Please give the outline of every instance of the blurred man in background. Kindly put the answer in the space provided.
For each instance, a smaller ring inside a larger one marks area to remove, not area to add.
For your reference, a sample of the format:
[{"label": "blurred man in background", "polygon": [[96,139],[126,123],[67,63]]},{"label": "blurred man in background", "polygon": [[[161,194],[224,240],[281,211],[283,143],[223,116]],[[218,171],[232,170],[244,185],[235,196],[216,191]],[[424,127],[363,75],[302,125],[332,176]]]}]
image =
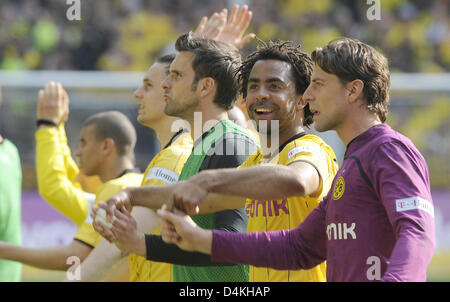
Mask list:
[{"label": "blurred man in background", "polygon": [[[0,256],[1,254],[1,242],[5,242],[9,244],[21,245],[21,202],[22,174],[20,160],[18,151],[14,144],[7,139],[2,137],[0,132]],[[0,282],[15,282],[21,280],[22,265],[16,262],[0,259]],[[0,108],[2,100],[2,91],[0,86]]]},{"label": "blurred man in background", "polygon": [[[108,111],[93,115],[86,120],[81,131],[79,147],[77,148],[76,155],[79,159],[80,168],[87,177],[98,175],[102,183],[96,193],[94,202],[104,201],[126,187],[138,185],[142,180],[142,176],[134,166],[134,149],[136,141],[136,135],[134,127],[125,115],[116,111]],[[77,173],[69,173],[66,169],[64,155],[60,150],[58,129],[68,116],[68,110],[69,102],[67,94],[60,83],[50,82],[44,89],[39,91],[38,104],[38,125],[39,129],[37,135],[38,141],[42,143],[40,136],[46,136],[50,141],[53,137],[55,146],[52,152],[38,154],[37,162],[45,172],[38,173],[38,181],[48,177],[52,179],[51,183],[45,183],[41,190],[48,191],[54,190],[60,192],[62,200],[57,200],[58,204],[65,206],[65,209],[76,207],[77,212],[71,212],[66,210],[68,214],[77,214],[79,220],[84,215],[80,209],[80,204],[84,209],[88,206],[83,198],[84,193],[71,177],[75,177]],[[49,248],[31,248],[0,242],[0,258],[11,259],[44,269],[65,270],[69,268],[68,257],[76,256],[81,262],[100,241],[101,237],[93,230],[91,216],[86,216],[77,231],[72,242],[68,245]]]}]

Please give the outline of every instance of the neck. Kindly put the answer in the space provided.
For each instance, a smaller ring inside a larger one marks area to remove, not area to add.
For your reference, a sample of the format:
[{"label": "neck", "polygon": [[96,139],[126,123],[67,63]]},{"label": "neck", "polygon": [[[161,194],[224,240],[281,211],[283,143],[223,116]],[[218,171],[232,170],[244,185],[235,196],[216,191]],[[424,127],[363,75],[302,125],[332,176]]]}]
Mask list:
[{"label": "neck", "polygon": [[99,173],[99,176],[103,183],[116,178],[127,169],[133,169],[134,165],[130,159],[126,158],[122,158],[120,159],[115,159],[115,161],[111,164],[107,164],[109,163],[104,164],[104,167],[108,167]]},{"label": "neck", "polygon": [[218,121],[225,120],[229,120],[228,116],[227,111],[219,108],[214,104],[210,104],[208,109],[203,109],[199,106],[192,116],[187,120],[190,125],[191,135],[194,141],[201,137],[203,133],[207,132],[216,125]]},{"label": "neck", "polygon": [[338,135],[346,147],[354,138],[355,138],[369,129],[374,126],[381,124],[381,122],[377,115],[372,113],[365,110],[364,113],[359,112],[356,114],[350,114],[351,117],[355,117],[353,119],[349,119],[347,123],[336,129]]},{"label": "neck", "polygon": [[271,129],[271,134],[260,134],[260,141],[261,149],[263,157],[267,158],[271,158],[275,152],[277,152],[280,146],[286,143],[290,139],[294,136],[300,133],[304,132],[304,128],[301,126],[294,127],[284,130],[280,130],[278,135],[274,135],[275,131],[279,131],[276,129]]},{"label": "neck", "polygon": [[168,144],[176,132],[182,129],[182,120],[178,119],[178,118],[166,116],[166,117],[146,126],[153,129],[155,132],[157,139],[160,144],[161,149]]}]

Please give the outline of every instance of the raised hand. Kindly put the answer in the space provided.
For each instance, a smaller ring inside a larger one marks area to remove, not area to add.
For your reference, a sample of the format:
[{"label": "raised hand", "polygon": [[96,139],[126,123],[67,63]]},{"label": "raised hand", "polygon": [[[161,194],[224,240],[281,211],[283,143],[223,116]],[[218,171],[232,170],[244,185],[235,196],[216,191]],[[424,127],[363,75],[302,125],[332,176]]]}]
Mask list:
[{"label": "raised hand", "polygon": [[239,49],[244,46],[256,37],[255,33],[251,33],[243,37],[243,36],[249,25],[253,16],[252,12],[248,10],[248,6],[244,5],[239,12],[239,5],[235,5],[232,10],[227,22],[220,33],[217,37],[216,40],[223,42],[232,44]]},{"label": "raised hand", "polygon": [[37,118],[40,119],[49,120],[53,122],[57,125],[66,121],[68,117],[69,113],[69,98],[66,92],[60,83],[56,82],[51,82],[46,84],[44,88],[39,91],[38,95]]},{"label": "raised hand", "polygon": [[194,37],[197,37],[214,40],[231,44],[238,48],[241,48],[257,36],[252,32],[244,37],[243,36],[249,25],[253,15],[253,13],[248,10],[248,6],[246,4],[240,9],[239,5],[235,5],[232,10],[229,19],[228,16],[228,10],[224,9],[219,13],[214,13],[210,19],[204,16],[194,33]]}]

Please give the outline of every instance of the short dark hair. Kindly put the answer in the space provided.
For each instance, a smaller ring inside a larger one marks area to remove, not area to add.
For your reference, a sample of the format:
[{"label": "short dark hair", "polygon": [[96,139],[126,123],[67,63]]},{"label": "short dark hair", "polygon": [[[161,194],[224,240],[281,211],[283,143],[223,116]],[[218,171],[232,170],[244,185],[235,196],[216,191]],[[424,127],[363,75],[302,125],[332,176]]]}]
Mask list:
[{"label": "short dark hair", "polygon": [[389,98],[390,76],[387,58],[374,48],[356,39],[346,38],[339,38],[331,41],[324,48],[316,48],[312,53],[312,59],[324,71],[335,75],[344,83],[359,79],[364,83],[363,93],[365,98],[368,110],[377,114],[381,122],[385,122],[387,117]]},{"label": "short dark hair", "polygon": [[167,76],[169,73],[170,65],[174,60],[176,56],[175,54],[166,54],[168,55],[164,55],[157,58],[155,62],[157,63],[166,64],[167,66],[166,70]]},{"label": "short dark hair", "polygon": [[118,111],[105,111],[92,115],[84,122],[83,127],[94,125],[95,127],[95,134],[97,141],[103,140],[107,138],[113,139],[116,145],[119,155],[130,157],[134,161],[134,148],[136,144],[136,132],[134,127],[130,120],[122,113]]},{"label": "short dark hair", "polygon": [[[299,44],[297,46],[291,41],[273,41],[265,42],[260,40],[257,50],[247,56],[240,68],[239,79],[241,83],[241,91],[244,98],[247,98],[247,87],[250,74],[256,62],[262,60],[277,60],[289,63],[291,65],[293,77],[297,94],[303,94],[306,90],[310,83],[313,70],[313,63],[309,55],[302,51]],[[309,128],[314,123],[312,119],[313,115],[309,109],[309,105],[308,103],[304,109],[304,118],[303,125]]]},{"label": "short dark hair", "polygon": [[195,55],[192,63],[192,67],[195,73],[194,83],[202,78],[209,77],[213,78],[217,86],[216,94],[214,99],[214,103],[221,108],[225,110],[230,110],[236,101],[239,90],[239,84],[237,78],[237,72],[241,62],[241,57],[238,49],[233,46],[233,45],[212,40],[192,37],[192,31],[179,37],[176,42],[175,47],[178,52],[186,51],[191,52]]}]

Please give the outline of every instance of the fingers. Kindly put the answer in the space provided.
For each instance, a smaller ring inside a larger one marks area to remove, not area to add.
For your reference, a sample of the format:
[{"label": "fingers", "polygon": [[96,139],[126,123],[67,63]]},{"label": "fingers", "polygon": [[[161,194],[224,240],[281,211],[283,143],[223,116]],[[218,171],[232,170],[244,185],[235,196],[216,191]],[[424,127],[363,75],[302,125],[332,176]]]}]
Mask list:
[{"label": "fingers", "polygon": [[104,238],[110,243],[113,243],[116,239],[116,237],[112,230],[108,228],[103,226],[101,223],[97,222],[94,221],[92,224],[95,230]]},{"label": "fingers", "polygon": [[234,24],[236,22],[237,14],[239,10],[239,5],[234,5],[231,12],[228,22],[228,24]]},{"label": "fingers", "polygon": [[214,40],[219,35],[226,23],[226,19],[227,11],[225,8],[220,14],[218,13],[214,13],[209,20],[205,26],[205,28],[202,37],[207,39],[211,39]]},{"label": "fingers", "polygon": [[205,30],[206,25],[209,19],[205,16],[203,17],[202,17],[199,24],[195,30],[193,32],[193,37],[196,38],[201,38],[203,35],[203,33]]},{"label": "fingers", "polygon": [[114,213],[115,208],[116,210],[116,206],[114,203],[110,202],[111,200],[107,202],[100,202],[98,203],[98,207],[104,209],[106,212],[107,221],[109,222],[113,221]]}]

